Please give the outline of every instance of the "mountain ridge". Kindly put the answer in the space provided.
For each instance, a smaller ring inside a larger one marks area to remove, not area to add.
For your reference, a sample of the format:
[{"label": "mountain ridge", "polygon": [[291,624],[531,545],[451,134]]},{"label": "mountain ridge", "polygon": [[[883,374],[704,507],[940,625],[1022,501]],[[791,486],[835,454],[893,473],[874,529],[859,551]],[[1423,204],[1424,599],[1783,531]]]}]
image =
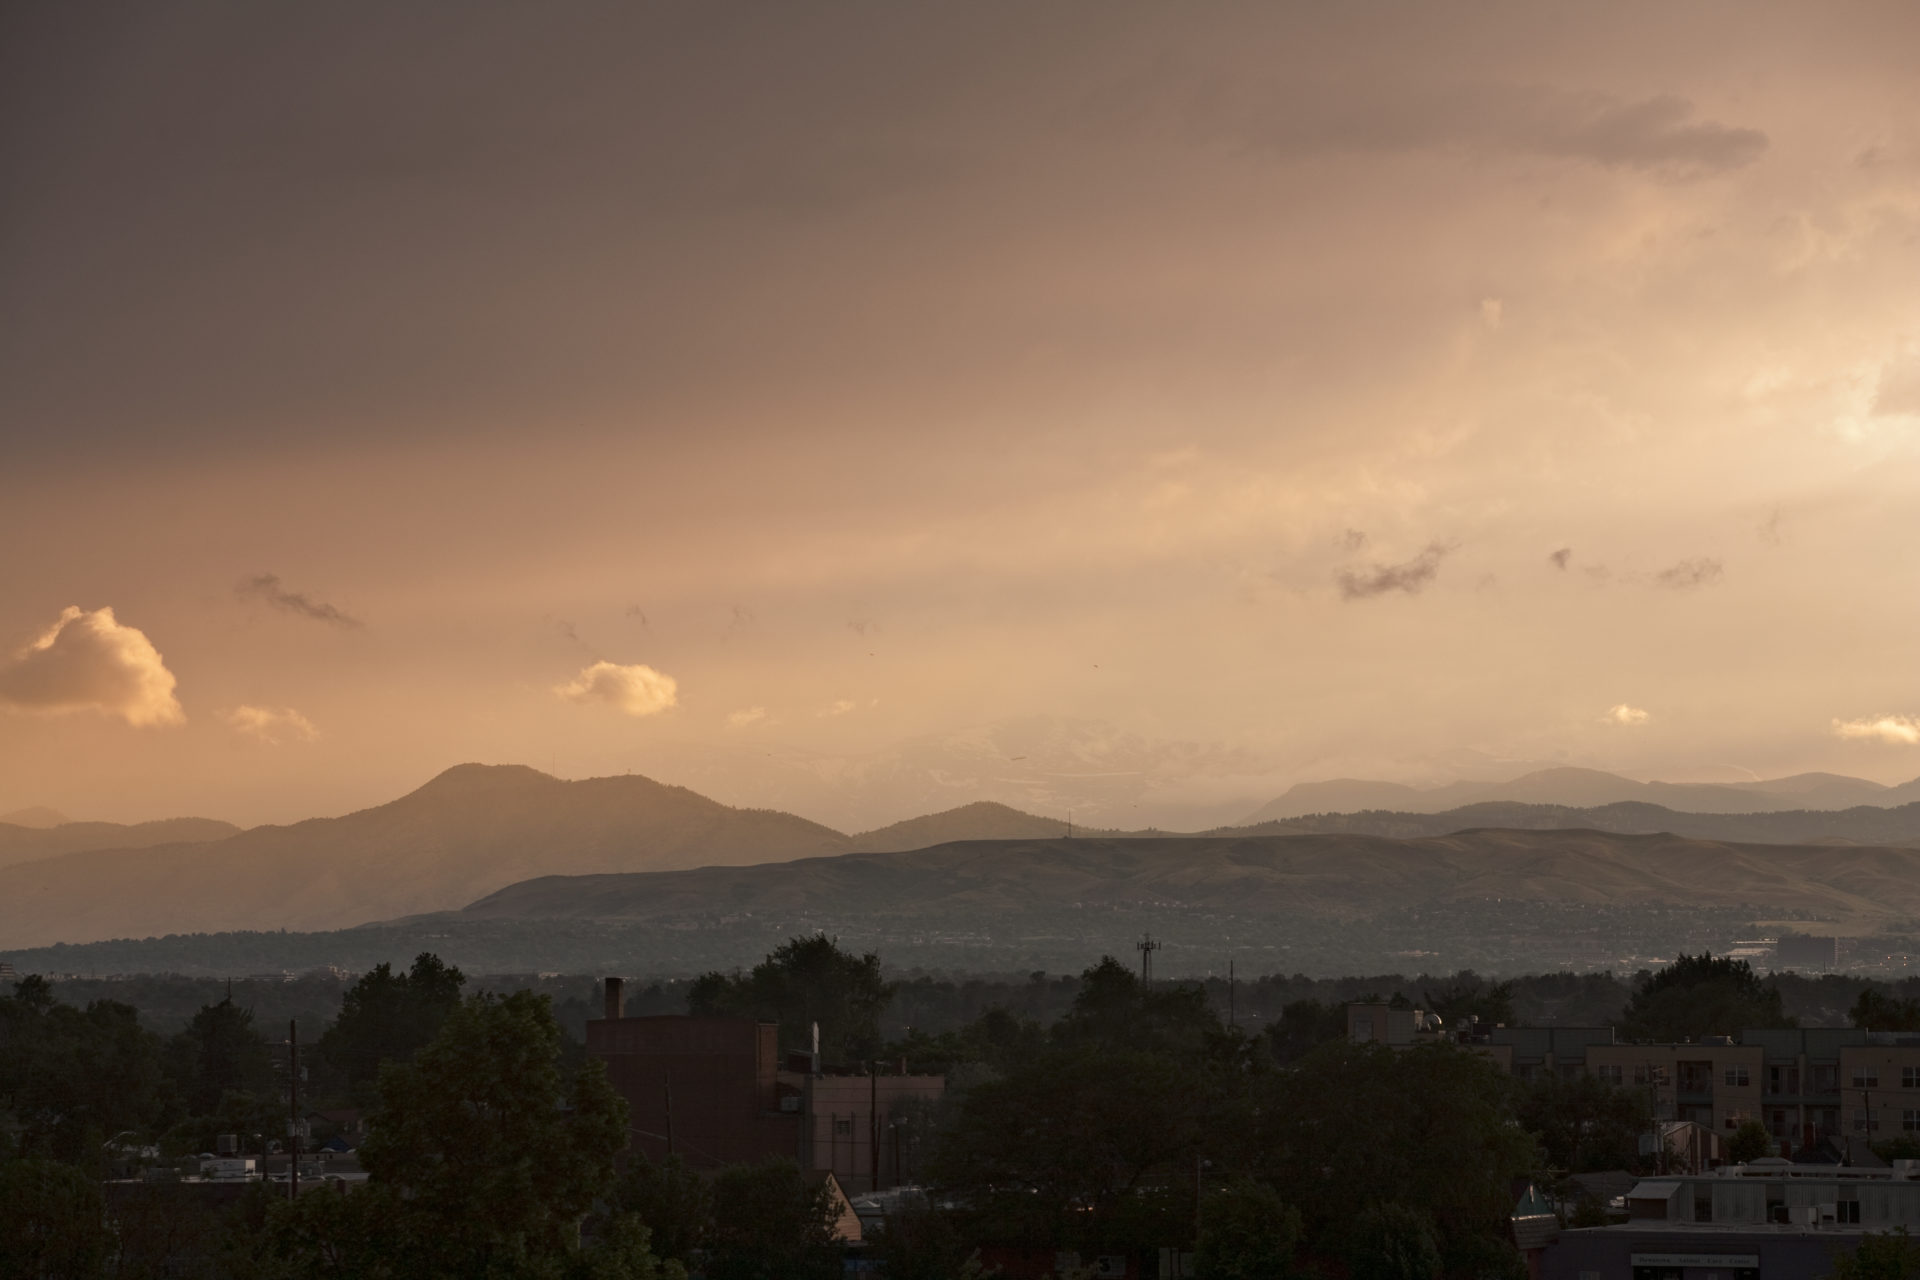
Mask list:
[{"label": "mountain ridge", "polygon": [[1235,825],[1246,826],[1320,813],[1388,810],[1413,813],[1441,812],[1473,804],[1495,802],[1550,804],[1579,808],[1638,801],[1695,813],[1744,813],[1802,809],[1840,809],[1868,805],[1891,807],[1920,800],[1920,778],[1891,787],[1864,779],[1814,772],[1743,783],[1691,783],[1641,782],[1601,770],[1559,767],[1531,771],[1503,782],[1458,781],[1424,789],[1400,783],[1348,778],[1298,783]]}]

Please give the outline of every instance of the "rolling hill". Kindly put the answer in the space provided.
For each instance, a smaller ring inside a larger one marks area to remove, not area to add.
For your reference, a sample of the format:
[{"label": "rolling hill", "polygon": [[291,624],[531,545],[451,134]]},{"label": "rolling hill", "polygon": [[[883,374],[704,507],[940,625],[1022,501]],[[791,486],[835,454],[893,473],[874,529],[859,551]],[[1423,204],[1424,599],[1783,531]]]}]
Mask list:
[{"label": "rolling hill", "polygon": [[1502,900],[1620,906],[1737,907],[1831,919],[1889,919],[1920,914],[1920,850],[1737,844],[1671,836],[1572,831],[1473,830],[1407,841],[1359,835],[1169,837],[972,841],[909,852],[799,859],[781,864],[618,875],[543,877],[503,888],[459,912],[462,919],[638,920],[702,914],[831,912],[842,918],[909,916],[950,920],[1002,913],[1138,904],[1208,908],[1239,914],[1311,912],[1360,919],[1391,910]]}]

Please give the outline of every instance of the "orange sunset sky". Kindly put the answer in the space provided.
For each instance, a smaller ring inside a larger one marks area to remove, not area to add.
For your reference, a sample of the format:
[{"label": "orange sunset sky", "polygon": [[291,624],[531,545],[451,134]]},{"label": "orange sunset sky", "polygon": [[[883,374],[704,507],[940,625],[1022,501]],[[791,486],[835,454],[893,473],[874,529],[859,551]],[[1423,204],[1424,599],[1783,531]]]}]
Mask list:
[{"label": "orange sunset sky", "polygon": [[82,818],[284,821],[386,801],[460,760],[522,762],[569,777],[629,771],[855,828],[986,797],[1127,827],[1230,821],[1299,780],[1351,775],[1435,783],[1566,762],[1679,781],[1831,770],[1896,783],[1920,766],[1920,8],[1907,4],[71,5],[11,6],[0,45],[0,811],[45,803]]}]

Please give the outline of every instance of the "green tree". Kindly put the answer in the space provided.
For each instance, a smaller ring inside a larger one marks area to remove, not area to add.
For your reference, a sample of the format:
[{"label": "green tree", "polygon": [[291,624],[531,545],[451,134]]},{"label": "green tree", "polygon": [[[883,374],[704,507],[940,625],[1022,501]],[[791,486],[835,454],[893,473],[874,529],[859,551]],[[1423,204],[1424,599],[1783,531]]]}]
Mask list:
[{"label": "green tree", "polygon": [[1483,979],[1470,970],[1463,970],[1444,986],[1423,992],[1425,1007],[1441,1016],[1445,1025],[1456,1028],[1472,1017],[1485,1026],[1505,1025],[1514,1021],[1514,983],[1510,981],[1494,983]]},{"label": "green tree", "polygon": [[1879,1031],[1894,1031],[1907,1032],[1920,1031],[1920,1001],[1889,996],[1868,987],[1863,989],[1849,1012],[1850,1022],[1857,1028]]},{"label": "green tree", "polygon": [[833,1203],[825,1183],[807,1180],[793,1160],[779,1157],[754,1166],[732,1166],[714,1176],[714,1213],[704,1273],[709,1280],[836,1280],[841,1272],[840,1251],[834,1236]]},{"label": "green tree", "polygon": [[1698,956],[1680,955],[1672,965],[1641,977],[1623,1014],[1622,1032],[1631,1039],[1674,1042],[1712,1035],[1735,1035],[1745,1028],[1780,1028],[1798,1025],[1785,1011],[1778,985],[1761,979],[1746,961],[1714,957],[1704,952]]},{"label": "green tree", "polygon": [[1518,1088],[1515,1112],[1522,1125],[1538,1139],[1548,1166],[1569,1173],[1623,1167],[1636,1161],[1641,1136],[1649,1131],[1653,1120],[1651,1100],[1646,1090],[1615,1085],[1587,1073],[1570,1078],[1549,1074]]},{"label": "green tree", "polygon": [[1832,1280],[1913,1280],[1920,1275],[1920,1242],[1911,1238],[1905,1227],[1897,1227],[1888,1232],[1863,1234],[1852,1250],[1836,1249],[1829,1274]]},{"label": "green tree", "polygon": [[1295,1262],[1302,1231],[1300,1214],[1282,1201],[1272,1188],[1243,1177],[1206,1196],[1202,1203],[1195,1261],[1196,1275],[1202,1280],[1285,1280],[1296,1273]]},{"label": "green tree", "polygon": [[1310,1237],[1328,1246],[1358,1205],[1389,1200],[1430,1216],[1445,1239],[1501,1236],[1508,1230],[1512,1181],[1532,1171],[1537,1155],[1534,1139],[1514,1121],[1514,1082],[1486,1056],[1439,1042],[1396,1051],[1377,1044],[1326,1044],[1286,1070],[1258,1083],[1258,1111],[1246,1127],[1250,1167],[1301,1212]]},{"label": "green tree", "polygon": [[461,1004],[461,989],[466,980],[460,969],[444,964],[435,954],[422,952],[408,972],[397,974],[384,962],[368,972],[343,994],[340,1013],[318,1042],[323,1059],[344,1076],[350,1096],[362,1107],[375,1106],[380,1067],[387,1061],[407,1061],[434,1039],[445,1020]]},{"label": "green tree", "polygon": [[866,1238],[875,1257],[882,1263],[887,1280],[985,1280],[989,1273],[959,1225],[956,1213],[932,1203],[925,1195],[903,1196],[876,1231]]},{"label": "green tree", "polygon": [[712,1228],[714,1208],[712,1184],[687,1166],[678,1155],[671,1155],[659,1163],[636,1157],[619,1182],[613,1201],[620,1211],[631,1213],[650,1229],[653,1252],[663,1259],[690,1260],[705,1243]]},{"label": "green tree", "polygon": [[1774,1151],[1774,1141],[1765,1126],[1757,1120],[1749,1119],[1742,1123],[1736,1131],[1727,1139],[1726,1152],[1730,1163],[1741,1164],[1765,1157]]},{"label": "green tree", "polygon": [[1324,1003],[1310,998],[1289,1002],[1282,1008],[1280,1017],[1268,1026],[1263,1033],[1270,1053],[1278,1063],[1289,1063],[1305,1055],[1324,1043],[1344,1039],[1347,1033],[1346,1007],[1338,1001]]},{"label": "green tree", "polygon": [[14,995],[0,999],[0,1159],[11,1150],[78,1163],[97,1175],[102,1145],[127,1130],[143,1136],[159,1128],[174,1103],[164,1066],[162,1040],[140,1026],[135,1009],[114,1001],[94,1001],[83,1010],[55,1000],[51,986],[35,974],[15,984]]},{"label": "green tree", "polygon": [[111,1241],[105,1222],[101,1188],[88,1174],[69,1165],[45,1159],[18,1159],[0,1163],[0,1275],[15,1277],[55,1277],[74,1280],[103,1275]]},{"label": "green tree", "polygon": [[560,1070],[561,1034],[546,997],[523,991],[503,998],[484,994],[467,1001],[447,1018],[438,1036],[409,1062],[387,1064],[380,1079],[380,1105],[360,1154],[370,1178],[366,1188],[344,1197],[309,1196],[275,1214],[266,1231],[264,1272],[301,1276],[359,1276],[435,1280],[441,1277],[557,1278],[663,1274],[647,1248],[645,1230],[634,1215],[619,1212],[602,1223],[597,1239],[583,1245],[580,1226],[591,1208],[614,1189],[616,1157],[627,1147],[627,1107],[594,1061],[568,1081]]},{"label": "green tree", "polygon": [[202,1115],[214,1113],[227,1093],[269,1094],[275,1087],[272,1059],[266,1041],[254,1027],[252,1011],[238,1007],[229,996],[215,1005],[204,1005],[169,1047],[170,1066],[178,1087],[191,1113]]},{"label": "green tree", "polygon": [[878,955],[868,953],[857,957],[838,948],[837,939],[818,935],[793,938],[773,951],[747,975],[710,972],[693,982],[687,999],[691,1013],[742,1016],[779,1023],[782,1045],[795,1050],[809,1046],[812,1024],[819,1024],[822,1054],[830,1064],[847,1064],[870,1059],[882,1047],[878,1021],[891,996],[892,987],[881,978]]},{"label": "green tree", "polygon": [[1367,1208],[1357,1215],[1350,1226],[1346,1254],[1352,1280],[1434,1280],[1440,1271],[1442,1259],[1433,1224],[1427,1216],[1402,1204],[1384,1203]]}]

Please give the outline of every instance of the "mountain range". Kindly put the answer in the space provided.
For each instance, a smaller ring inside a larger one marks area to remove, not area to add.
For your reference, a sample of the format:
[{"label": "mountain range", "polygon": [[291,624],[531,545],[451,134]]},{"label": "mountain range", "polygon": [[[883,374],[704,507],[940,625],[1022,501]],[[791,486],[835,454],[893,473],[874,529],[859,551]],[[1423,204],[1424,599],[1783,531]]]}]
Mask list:
[{"label": "mountain range", "polygon": [[1920,801],[1920,777],[1892,788],[1869,780],[1826,773],[1805,773],[1771,780],[1704,784],[1641,782],[1599,770],[1562,767],[1534,771],[1504,782],[1458,781],[1427,789],[1383,781],[1340,779],[1296,784],[1238,824],[1244,826],[1323,813],[1349,813],[1375,809],[1414,813],[1435,813],[1480,803],[1497,802],[1587,807],[1636,802],[1696,813],[1748,813],[1803,809],[1837,809],[1865,805],[1889,807]]},{"label": "mountain range", "polygon": [[[522,766],[461,765],[396,801],[348,815],[245,830],[191,819],[126,828],[119,844],[92,829],[109,824],[74,824],[37,831],[0,829],[0,857],[12,861],[0,905],[0,948],[228,929],[330,929],[380,919],[457,908],[515,881],[553,872],[617,872],[753,863],[862,851],[898,850],[966,838],[1045,838],[1063,833],[1066,824],[991,804],[975,804],[851,836],[784,812],[727,807],[690,791],[631,774],[568,782]],[[6,851],[39,848],[31,862]],[[54,848],[63,838],[73,841],[73,852]],[[87,831],[63,837],[72,825]]]},{"label": "mountain range", "polygon": [[[984,801],[850,835],[782,811],[728,807],[691,791],[633,774],[566,782],[522,766],[460,765],[395,801],[347,815],[244,830],[203,818],[136,824],[64,823],[39,829],[0,823],[0,856],[7,892],[0,894],[0,948],[233,929],[323,930],[459,909],[521,882],[545,877],[688,871],[975,844],[1047,848],[1067,834],[1066,823]],[[1523,796],[1590,796],[1640,788],[1712,802],[1720,791],[1767,802],[1772,811],[1683,812],[1634,799],[1588,806],[1496,799],[1436,812],[1377,809],[1263,819],[1259,825],[1176,837],[1197,868],[1211,864],[1220,842],[1316,835],[1364,839],[1354,850],[1384,850],[1376,841],[1423,841],[1470,829],[1502,828],[1531,848],[1610,848],[1601,833],[1661,833],[1708,842],[1807,846],[1920,844],[1920,802],[1893,806],[1909,790],[1820,774],[1775,781],[1770,792],[1644,784],[1594,771],[1554,769],[1517,778],[1503,790]],[[1166,833],[1076,830],[1075,856],[1118,838],[1143,851]],[[1268,809],[1302,799],[1365,799],[1361,791],[1294,789]],[[1594,891],[1607,898],[1629,887],[1606,878],[1604,860],[1591,867]],[[1816,806],[1861,793],[1879,802],[1835,811]],[[1415,792],[1423,805],[1461,787]],[[1578,861],[1566,864],[1566,883],[1579,880]],[[1826,892],[1817,876],[1804,887],[1816,897]]]},{"label": "mountain range", "polygon": [[237,834],[243,829],[223,821],[200,818],[175,818],[131,824],[63,821],[41,825],[0,821],[0,867],[63,855],[101,850],[141,850],[164,844],[217,842]]}]

